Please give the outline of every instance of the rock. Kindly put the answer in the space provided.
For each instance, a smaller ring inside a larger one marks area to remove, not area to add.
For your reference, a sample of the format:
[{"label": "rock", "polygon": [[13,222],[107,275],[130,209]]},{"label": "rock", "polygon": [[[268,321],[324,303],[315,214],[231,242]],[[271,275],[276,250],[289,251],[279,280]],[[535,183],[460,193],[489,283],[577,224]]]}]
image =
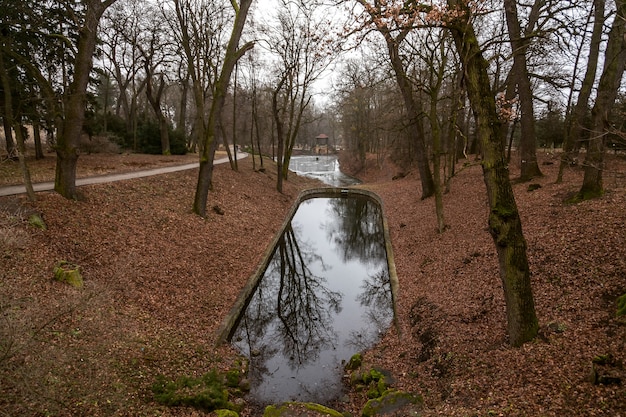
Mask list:
[{"label": "rock", "polygon": [[83,279],[80,271],[80,267],[76,265],[70,263],[66,261],[61,261],[54,267],[53,274],[54,272],[54,277],[57,281],[64,282],[76,288],[81,288],[83,285]]},{"label": "rock", "polygon": [[423,398],[419,395],[393,390],[386,391],[386,393],[379,397],[368,401],[362,411],[362,417],[368,417],[377,416],[401,412],[400,415],[407,416],[415,416],[419,415],[419,411],[423,408]]},{"label": "rock", "polygon": [[249,379],[245,378],[242,378],[239,382],[238,386],[240,390],[244,391],[245,392],[249,392],[251,388],[251,384]]},{"label": "rock", "polygon": [[328,407],[314,403],[308,403],[288,402],[278,406],[271,405],[266,407],[264,412],[263,417],[345,417],[345,415]]}]

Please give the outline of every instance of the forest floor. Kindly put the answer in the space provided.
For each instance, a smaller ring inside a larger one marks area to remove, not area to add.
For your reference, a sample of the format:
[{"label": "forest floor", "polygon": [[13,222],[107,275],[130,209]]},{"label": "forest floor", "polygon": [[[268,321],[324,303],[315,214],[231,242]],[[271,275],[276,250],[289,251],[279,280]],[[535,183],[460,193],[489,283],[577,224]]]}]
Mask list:
[{"label": "forest floor", "polygon": [[[236,173],[226,164],[216,166],[206,220],[190,213],[197,176],[197,169],[118,182],[80,187],[81,201],[69,201],[52,192],[38,193],[35,204],[22,197],[0,197],[0,416],[210,416],[192,408],[169,408],[155,403],[151,388],[158,376],[202,375],[214,368],[228,369],[239,355],[229,345],[215,346],[217,332],[302,189],[320,186],[316,181],[290,174],[282,195],[275,190],[276,168],[265,159],[265,172],[253,171],[251,158],[245,158]],[[390,328],[377,345],[365,353],[365,363],[391,371],[396,388],[424,395],[424,416],[626,416],[626,318],[616,316],[616,298],[626,292],[626,159],[610,155],[605,176],[605,196],[571,206],[562,201],[581,186],[582,170],[578,167],[567,169],[563,184],[555,184],[557,157],[541,151],[539,158],[544,176],[531,181],[541,187],[531,192],[528,183],[516,183],[514,189],[527,243],[540,336],[518,349],[507,344],[505,307],[494,244],[486,228],[488,209],[480,165],[473,159],[461,162],[444,199],[445,221],[449,229],[437,234],[433,199],[422,200],[417,170],[403,172],[404,178],[392,180],[401,171],[386,159],[380,167],[372,157],[361,172],[350,172],[365,181],[362,186],[381,195],[390,230],[399,284],[397,304],[398,327]],[[92,154],[79,157],[79,177],[197,161],[197,155],[171,157],[121,154]],[[52,280],[54,264],[63,260],[81,266],[85,287],[76,289]],[[623,379],[621,384],[593,384],[590,380],[593,359],[602,357],[612,364],[600,367]],[[54,157],[49,155],[42,161],[28,161],[35,182],[54,179]],[[353,392],[334,408],[357,416],[366,399],[364,393]],[[0,162],[0,185],[21,183],[16,162]],[[40,212],[48,228],[44,231],[27,224],[28,213]],[[245,407],[241,416],[260,416],[253,406]],[[520,171],[512,162],[512,175]]]}]

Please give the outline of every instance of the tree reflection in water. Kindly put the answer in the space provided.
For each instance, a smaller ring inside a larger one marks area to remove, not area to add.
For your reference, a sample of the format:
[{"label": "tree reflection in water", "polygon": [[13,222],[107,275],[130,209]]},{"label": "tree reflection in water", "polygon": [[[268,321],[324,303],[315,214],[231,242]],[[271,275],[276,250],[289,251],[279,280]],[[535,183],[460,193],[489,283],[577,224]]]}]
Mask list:
[{"label": "tree reflection in water", "polygon": [[364,196],[352,196],[341,198],[313,198],[302,203],[274,249],[273,256],[231,339],[234,344],[250,358],[251,396],[260,403],[271,403],[292,400],[328,403],[342,394],[342,363],[358,351],[371,346],[389,325],[393,315],[392,298],[385,249],[381,208],[377,203]]}]

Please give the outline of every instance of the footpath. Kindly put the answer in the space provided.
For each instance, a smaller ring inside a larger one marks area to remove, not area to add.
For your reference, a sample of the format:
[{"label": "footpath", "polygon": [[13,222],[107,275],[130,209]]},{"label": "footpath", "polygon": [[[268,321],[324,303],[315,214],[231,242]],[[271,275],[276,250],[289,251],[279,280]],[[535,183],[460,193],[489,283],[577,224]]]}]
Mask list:
[{"label": "footpath", "polygon": [[[80,186],[105,183],[131,179],[174,172],[192,169],[199,167],[199,163],[192,163],[183,165],[164,167],[132,172],[91,177],[76,179],[76,186]],[[0,197],[27,193],[25,185],[16,185],[12,186],[0,187]],[[54,182],[33,183],[33,188],[35,192],[50,191],[54,189]],[[228,156],[214,160],[214,165],[229,162]],[[241,159],[247,157],[248,153],[238,152],[237,159]]]}]

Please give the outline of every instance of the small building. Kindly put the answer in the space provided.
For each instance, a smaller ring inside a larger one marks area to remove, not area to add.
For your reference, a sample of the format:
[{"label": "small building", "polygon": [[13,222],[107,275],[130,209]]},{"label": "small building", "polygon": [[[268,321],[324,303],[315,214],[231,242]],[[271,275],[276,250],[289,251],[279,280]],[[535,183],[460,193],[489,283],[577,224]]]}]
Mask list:
[{"label": "small building", "polygon": [[315,138],[315,145],[313,149],[314,153],[317,154],[329,154],[329,138],[326,134],[322,133]]}]

